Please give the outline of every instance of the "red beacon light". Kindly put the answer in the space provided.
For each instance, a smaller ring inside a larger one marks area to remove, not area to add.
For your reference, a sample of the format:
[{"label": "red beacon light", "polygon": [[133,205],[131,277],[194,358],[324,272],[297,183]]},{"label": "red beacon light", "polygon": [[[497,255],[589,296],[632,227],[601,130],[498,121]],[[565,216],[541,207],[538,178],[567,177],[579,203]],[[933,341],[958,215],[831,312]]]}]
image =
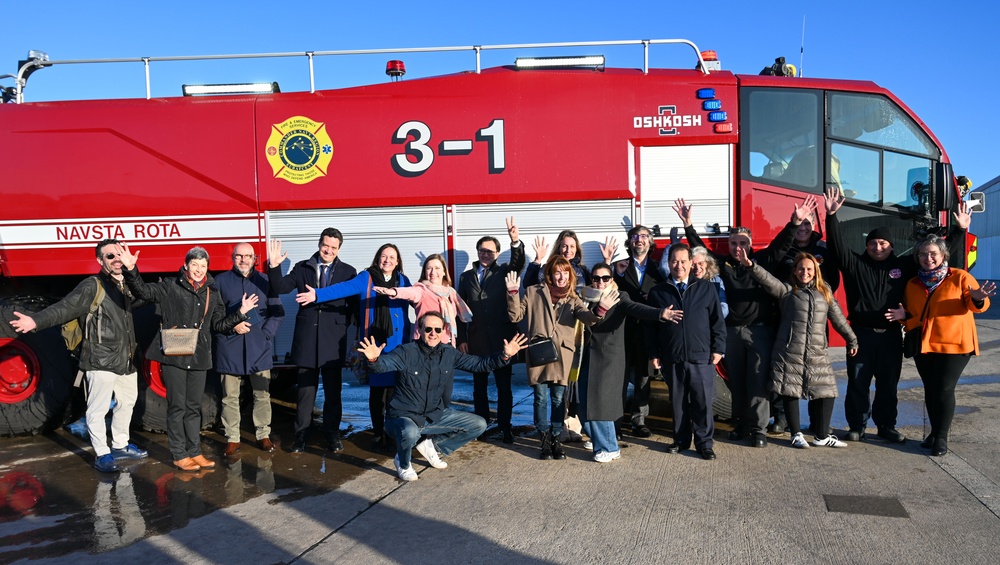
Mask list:
[{"label": "red beacon light", "polygon": [[700,51],[701,57],[705,65],[705,71],[721,71],[721,63],[718,58],[716,51],[712,50]]},{"label": "red beacon light", "polygon": [[394,81],[399,81],[402,76],[405,75],[406,71],[403,61],[399,60],[389,60],[386,65],[385,73]]}]

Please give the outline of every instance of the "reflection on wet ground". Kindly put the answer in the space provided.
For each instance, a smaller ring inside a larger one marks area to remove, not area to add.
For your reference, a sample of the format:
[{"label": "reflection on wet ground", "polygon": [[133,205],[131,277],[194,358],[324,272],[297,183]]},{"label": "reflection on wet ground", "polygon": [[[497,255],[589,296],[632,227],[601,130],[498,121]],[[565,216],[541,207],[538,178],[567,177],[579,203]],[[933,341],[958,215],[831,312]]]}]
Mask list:
[{"label": "reflection on wet ground", "polygon": [[[280,397],[273,398],[272,436],[278,449],[273,454],[260,451],[249,427],[250,413],[244,412],[243,446],[232,459],[221,455],[226,439],[215,430],[202,433],[202,452],[217,463],[216,468],[192,473],[176,471],[171,465],[166,435],[133,430],[132,441],[150,453],[149,459],[129,465],[116,475],[100,473],[92,468],[93,454],[88,441],[64,429],[40,437],[0,439],[0,563],[61,556],[81,550],[97,554],[128,545],[143,538],[185,527],[191,520],[272,492],[274,504],[326,493],[369,469],[384,466],[391,469],[391,455],[371,450],[367,387],[351,382],[343,387],[345,441],[343,453],[327,453],[321,433],[315,433],[306,454],[287,453],[293,437],[294,404]],[[522,371],[515,388],[514,431],[528,434],[531,417],[531,392]],[[461,409],[472,409],[472,375],[457,375],[454,404]],[[321,416],[322,394],[315,410]],[[490,393],[495,411],[495,388]]]}]

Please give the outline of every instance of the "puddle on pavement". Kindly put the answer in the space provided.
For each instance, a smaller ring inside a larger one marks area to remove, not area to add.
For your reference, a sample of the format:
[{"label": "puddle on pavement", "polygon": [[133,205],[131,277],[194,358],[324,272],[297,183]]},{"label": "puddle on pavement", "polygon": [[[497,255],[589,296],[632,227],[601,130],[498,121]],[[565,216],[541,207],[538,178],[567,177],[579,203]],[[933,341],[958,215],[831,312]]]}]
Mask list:
[{"label": "puddle on pavement", "polygon": [[[369,469],[380,467],[392,470],[391,455],[373,451],[368,410],[368,388],[344,378],[343,403],[344,452],[334,455],[327,452],[320,430],[314,430],[307,453],[294,455],[286,451],[293,441],[294,405],[277,395],[273,398],[272,435],[278,449],[272,454],[258,450],[251,430],[244,425],[242,447],[231,461],[220,455],[226,439],[215,431],[202,432],[202,452],[217,463],[216,468],[195,473],[174,472],[165,435],[132,430],[132,441],[150,453],[149,459],[128,466],[118,475],[101,474],[92,468],[93,457],[89,442],[63,429],[40,437],[0,439],[0,563],[29,559],[57,557],[77,552],[100,553],[123,547],[144,538],[185,527],[191,520],[266,494],[275,493],[274,504],[327,493]],[[514,422],[518,433],[529,434],[532,417],[531,390],[523,377],[515,388]],[[457,375],[453,404],[461,409],[472,410],[472,376]],[[495,411],[496,390],[490,386],[491,405]],[[317,397],[317,416],[321,416],[323,396]],[[249,413],[244,411],[243,423],[251,422]]]}]

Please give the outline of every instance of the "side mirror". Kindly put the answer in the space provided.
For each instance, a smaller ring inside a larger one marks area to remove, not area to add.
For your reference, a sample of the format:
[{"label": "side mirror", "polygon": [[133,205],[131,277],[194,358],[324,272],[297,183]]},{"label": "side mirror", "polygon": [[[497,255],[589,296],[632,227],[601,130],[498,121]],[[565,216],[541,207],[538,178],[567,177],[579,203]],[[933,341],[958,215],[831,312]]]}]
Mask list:
[{"label": "side mirror", "polygon": [[970,192],[968,197],[967,204],[969,205],[971,213],[978,213],[985,212],[986,205],[985,198],[985,194],[982,192]]}]

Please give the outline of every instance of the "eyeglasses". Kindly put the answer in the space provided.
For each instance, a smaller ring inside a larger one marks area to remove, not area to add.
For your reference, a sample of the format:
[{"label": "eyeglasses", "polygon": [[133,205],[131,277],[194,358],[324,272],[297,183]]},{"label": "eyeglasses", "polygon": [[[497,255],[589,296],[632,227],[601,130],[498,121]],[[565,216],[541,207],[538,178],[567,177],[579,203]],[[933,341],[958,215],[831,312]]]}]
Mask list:
[{"label": "eyeglasses", "polygon": [[255,256],[254,254],[235,254],[234,257],[236,259],[241,259],[252,260],[256,257]]},{"label": "eyeglasses", "polygon": [[943,255],[939,252],[922,252],[918,254],[918,258],[925,259],[937,259]]},{"label": "eyeglasses", "polygon": [[497,254],[497,251],[489,249],[484,248],[480,248],[477,252],[481,255],[493,255]]},{"label": "eyeglasses", "polygon": [[598,281],[605,283],[607,283],[611,281],[613,277],[610,275],[603,275],[599,276],[595,275],[594,277],[593,275],[593,280]]},{"label": "eyeglasses", "polygon": [[634,241],[641,240],[647,240],[650,238],[649,234],[644,233],[640,233],[639,234],[635,234],[630,238]]},{"label": "eyeglasses", "polygon": [[429,334],[433,333],[437,334],[441,334],[443,331],[443,327],[435,327],[427,326],[423,328],[424,333]]},{"label": "eyeglasses", "polygon": [[108,260],[112,260],[118,257],[119,255],[115,253],[106,253],[105,255],[105,259]]}]

